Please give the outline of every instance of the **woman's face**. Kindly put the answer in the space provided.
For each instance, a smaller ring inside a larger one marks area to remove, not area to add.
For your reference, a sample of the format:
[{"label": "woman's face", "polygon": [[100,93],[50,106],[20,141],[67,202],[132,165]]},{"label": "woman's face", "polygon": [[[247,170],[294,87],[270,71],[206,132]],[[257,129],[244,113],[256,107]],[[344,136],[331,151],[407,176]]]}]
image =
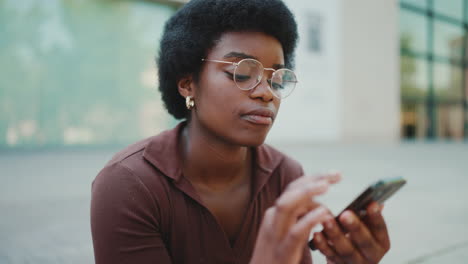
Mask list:
[{"label": "woman's face", "polygon": [[[235,65],[205,61],[201,71],[198,83],[194,84],[193,94],[196,106],[192,113],[192,121],[198,122],[201,127],[213,136],[218,139],[231,144],[246,146],[257,146],[262,144],[276,117],[280,104],[280,99],[274,96],[268,87],[267,79],[271,78],[272,71],[264,71],[264,76],[260,83],[251,90],[242,90],[237,87],[232,77]],[[230,32],[222,35],[219,41],[210,51],[205,59],[236,62],[246,58],[253,58],[261,62],[265,68],[284,68],[284,59],[282,46],[278,40],[266,34],[257,32]]]}]

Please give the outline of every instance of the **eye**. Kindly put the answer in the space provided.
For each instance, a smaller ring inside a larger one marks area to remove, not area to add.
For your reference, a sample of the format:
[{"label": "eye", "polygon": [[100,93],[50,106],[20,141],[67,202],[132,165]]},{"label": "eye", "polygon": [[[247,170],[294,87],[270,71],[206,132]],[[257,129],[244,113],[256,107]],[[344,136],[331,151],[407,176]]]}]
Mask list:
[{"label": "eye", "polygon": [[235,76],[235,80],[238,82],[242,82],[247,81],[252,78],[250,77],[252,76],[248,75],[236,74]]},{"label": "eye", "polygon": [[280,90],[284,89],[284,86],[281,84],[274,82],[271,84],[272,89],[276,90]]},{"label": "eye", "polygon": [[234,74],[228,71],[224,71],[227,76],[232,80],[234,80]]}]

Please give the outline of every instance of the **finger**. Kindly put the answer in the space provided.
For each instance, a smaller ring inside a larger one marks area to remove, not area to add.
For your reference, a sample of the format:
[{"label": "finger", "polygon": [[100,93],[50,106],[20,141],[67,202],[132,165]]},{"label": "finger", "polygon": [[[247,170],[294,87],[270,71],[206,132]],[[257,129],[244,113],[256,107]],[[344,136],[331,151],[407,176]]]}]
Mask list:
[{"label": "finger", "polygon": [[309,237],[310,231],[313,227],[325,220],[328,216],[327,210],[323,207],[318,207],[307,214],[289,229],[288,233],[284,239],[285,243],[285,250],[293,250],[297,248],[303,250],[303,246]]},{"label": "finger", "polygon": [[[310,240],[308,244],[310,249],[313,250],[317,250],[318,248],[317,249],[313,240]],[[327,210],[328,218],[327,216],[326,220],[333,218],[334,218],[333,213],[328,209],[327,208],[328,212]],[[317,234],[320,233],[323,238],[325,236],[321,233],[323,232],[316,232]],[[324,223],[325,222],[320,223],[323,225]],[[320,236],[319,239],[321,238]]]},{"label": "finger", "polygon": [[321,175],[315,176],[320,180],[327,180],[330,184],[334,184],[340,182],[342,178],[341,172],[339,172],[335,170],[330,170],[329,172]]},{"label": "finger", "polygon": [[321,206],[323,206],[322,204],[312,199],[308,205],[307,204],[297,210],[298,217],[297,218],[297,219],[301,218],[311,211]]},{"label": "finger", "polygon": [[319,181],[317,182],[309,182],[308,184],[300,186],[294,189],[290,189],[283,193],[276,201],[274,206],[279,214],[289,215],[293,213],[299,208],[306,207],[315,202],[310,198],[320,195],[324,193],[328,190],[329,184],[325,181]]},{"label": "finger", "polygon": [[339,182],[341,179],[341,173],[337,172],[332,172],[328,173],[325,173],[313,176],[306,176],[300,177],[294,181],[289,184],[286,189],[291,188],[297,188],[297,186],[301,186],[309,183],[310,182],[315,182],[324,180],[330,184],[334,184]]},{"label": "finger", "polygon": [[324,224],[324,228],[323,232],[328,240],[333,244],[333,249],[337,254],[339,258],[343,260],[347,263],[349,262],[354,263],[362,263],[364,259],[361,255],[359,251],[355,248],[352,242],[344,233],[341,229],[339,225],[334,218],[329,218]]},{"label": "finger", "polygon": [[315,232],[314,235],[312,242],[313,243],[315,248],[319,250],[323,255],[334,262],[337,262],[337,255],[335,251],[331,248],[327,242],[325,236],[321,233],[323,232]]},{"label": "finger", "polygon": [[372,263],[377,263],[381,259],[384,254],[384,250],[382,248],[374,238],[370,231],[365,225],[353,212],[349,211],[345,211],[339,218],[344,230],[349,233],[349,236],[354,245],[361,253],[366,259]]},{"label": "finger", "polygon": [[381,213],[384,205],[380,205],[375,202],[370,205],[367,209],[367,215],[365,219],[367,225],[370,231],[375,239],[381,246],[387,252],[390,248],[390,241],[386,224],[384,219]]},{"label": "finger", "polygon": [[301,186],[295,189],[291,189],[283,193],[277,200],[273,208],[275,209],[274,225],[279,231],[280,236],[284,235],[290,227],[292,225],[296,222],[299,217],[305,214],[318,204],[313,201],[312,197],[322,194],[328,190],[328,183],[324,181],[320,181],[318,182],[310,182],[306,185]]}]

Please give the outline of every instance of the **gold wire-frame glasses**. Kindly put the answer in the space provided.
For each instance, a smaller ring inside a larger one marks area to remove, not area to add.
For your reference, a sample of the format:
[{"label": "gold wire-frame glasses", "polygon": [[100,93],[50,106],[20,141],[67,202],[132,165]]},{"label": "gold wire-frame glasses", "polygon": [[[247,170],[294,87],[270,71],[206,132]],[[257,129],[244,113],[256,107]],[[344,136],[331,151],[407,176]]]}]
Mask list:
[{"label": "gold wire-frame glasses", "polygon": [[262,63],[255,59],[250,58],[246,58],[236,62],[206,59],[202,59],[202,61],[219,63],[230,64],[235,66],[233,73],[226,72],[231,75],[237,87],[242,90],[250,90],[256,87],[260,83],[263,78],[265,70],[272,71],[271,79],[266,79],[269,85],[268,87],[272,94],[278,98],[283,99],[290,95],[293,91],[298,81],[296,75],[292,70],[285,68],[278,69],[270,68],[265,68]]}]

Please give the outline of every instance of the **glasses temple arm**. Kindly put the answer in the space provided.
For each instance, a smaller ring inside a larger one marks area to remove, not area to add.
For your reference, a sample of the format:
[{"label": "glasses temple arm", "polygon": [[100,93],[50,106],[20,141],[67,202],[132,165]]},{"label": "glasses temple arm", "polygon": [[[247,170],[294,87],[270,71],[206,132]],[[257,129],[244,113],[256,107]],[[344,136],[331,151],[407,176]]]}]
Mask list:
[{"label": "glasses temple arm", "polygon": [[202,61],[214,62],[228,64],[236,65],[237,67],[238,63],[233,62],[229,62],[225,61],[216,60],[202,59]]}]

